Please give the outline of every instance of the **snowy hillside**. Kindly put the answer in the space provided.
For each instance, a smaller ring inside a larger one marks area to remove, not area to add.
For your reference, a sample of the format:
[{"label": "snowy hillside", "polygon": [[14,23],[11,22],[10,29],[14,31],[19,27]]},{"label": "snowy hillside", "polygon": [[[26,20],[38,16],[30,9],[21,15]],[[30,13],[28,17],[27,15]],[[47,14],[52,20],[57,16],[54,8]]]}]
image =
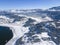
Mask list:
[{"label": "snowy hillside", "polygon": [[38,9],[32,9],[30,10],[16,10],[4,11],[0,11],[0,26],[4,26],[8,27],[12,30],[13,34],[13,37],[4,45],[60,45],[60,14],[59,16],[60,13],[57,13],[56,11],[57,15],[56,13],[55,15],[55,11],[51,11]]}]

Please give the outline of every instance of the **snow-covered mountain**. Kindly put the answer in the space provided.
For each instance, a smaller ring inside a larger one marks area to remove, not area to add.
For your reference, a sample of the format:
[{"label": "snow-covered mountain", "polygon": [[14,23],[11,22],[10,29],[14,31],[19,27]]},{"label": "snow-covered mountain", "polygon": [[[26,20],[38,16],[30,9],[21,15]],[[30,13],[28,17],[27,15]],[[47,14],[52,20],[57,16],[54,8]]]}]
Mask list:
[{"label": "snow-covered mountain", "polygon": [[56,6],[58,7],[53,7],[48,9],[48,10],[53,11],[60,11],[60,6]]},{"label": "snow-covered mountain", "polygon": [[[60,11],[53,11],[38,9],[29,9],[27,10],[14,10],[4,11],[0,11],[0,26],[3,26],[8,27],[12,30],[13,36],[8,42],[3,45],[60,45]],[[0,44],[2,44],[1,42]]]}]

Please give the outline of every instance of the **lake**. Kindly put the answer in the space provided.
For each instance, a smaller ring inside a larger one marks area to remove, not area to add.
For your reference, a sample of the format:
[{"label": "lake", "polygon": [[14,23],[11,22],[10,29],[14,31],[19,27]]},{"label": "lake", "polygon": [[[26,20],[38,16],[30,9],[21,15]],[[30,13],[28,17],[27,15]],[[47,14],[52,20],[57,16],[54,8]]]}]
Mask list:
[{"label": "lake", "polygon": [[2,26],[0,26],[0,45],[5,45],[13,36],[12,30],[8,27]]}]

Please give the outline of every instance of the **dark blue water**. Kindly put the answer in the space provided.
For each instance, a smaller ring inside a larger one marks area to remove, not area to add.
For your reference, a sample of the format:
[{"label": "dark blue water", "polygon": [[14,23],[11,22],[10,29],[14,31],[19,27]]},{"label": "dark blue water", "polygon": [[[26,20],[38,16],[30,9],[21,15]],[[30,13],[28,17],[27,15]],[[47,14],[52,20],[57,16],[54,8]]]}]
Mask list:
[{"label": "dark blue water", "polygon": [[0,45],[5,45],[13,36],[12,30],[8,27],[0,26]]}]

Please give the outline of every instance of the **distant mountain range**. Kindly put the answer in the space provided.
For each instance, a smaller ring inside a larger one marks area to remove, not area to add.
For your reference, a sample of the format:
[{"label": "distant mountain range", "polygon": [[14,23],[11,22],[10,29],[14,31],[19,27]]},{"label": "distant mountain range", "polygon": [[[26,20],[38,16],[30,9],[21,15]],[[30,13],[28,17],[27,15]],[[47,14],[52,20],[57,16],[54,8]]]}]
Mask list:
[{"label": "distant mountain range", "polygon": [[60,10],[60,6],[55,7],[49,8],[49,10]]}]

